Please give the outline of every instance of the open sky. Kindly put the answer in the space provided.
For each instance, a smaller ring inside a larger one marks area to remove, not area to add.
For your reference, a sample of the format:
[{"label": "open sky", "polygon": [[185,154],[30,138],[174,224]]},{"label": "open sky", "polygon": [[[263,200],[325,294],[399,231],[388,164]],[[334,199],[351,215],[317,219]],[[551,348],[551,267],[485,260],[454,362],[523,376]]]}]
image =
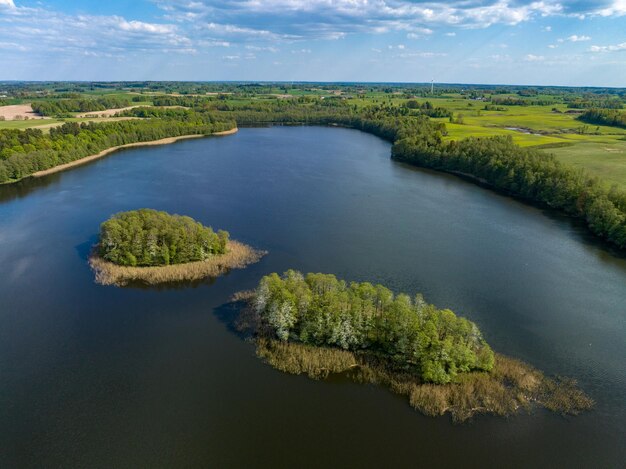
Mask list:
[{"label": "open sky", "polygon": [[626,86],[626,0],[454,0],[446,2],[411,0],[0,0],[0,80],[237,80],[417,82],[482,83],[556,85]]}]

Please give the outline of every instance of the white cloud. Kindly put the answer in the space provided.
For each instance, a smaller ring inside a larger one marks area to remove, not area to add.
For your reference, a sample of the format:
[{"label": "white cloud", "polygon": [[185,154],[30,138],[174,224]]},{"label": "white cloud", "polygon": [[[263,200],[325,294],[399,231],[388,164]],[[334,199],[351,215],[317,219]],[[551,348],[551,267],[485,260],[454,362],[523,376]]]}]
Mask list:
[{"label": "white cloud", "polygon": [[15,4],[14,4],[13,0],[0,0],[0,8],[4,7],[15,8]]},{"label": "white cloud", "polygon": [[29,50],[29,48],[25,46],[16,43],[10,42],[0,42],[0,49],[15,50],[24,52]]},{"label": "white cloud", "polygon": [[525,61],[530,62],[537,62],[544,61],[546,57],[532,54],[527,54],[524,58]]},{"label": "white cloud", "polygon": [[539,17],[550,16],[564,13],[564,8],[558,0],[531,1],[525,4],[511,0],[491,0],[469,1],[465,0],[416,2],[411,0],[251,0],[223,1],[206,0],[193,2],[186,0],[153,0],[172,17],[182,22],[204,18],[208,21],[229,21],[236,24],[259,25],[277,34],[289,34],[312,38],[337,39],[340,34],[361,33],[380,34],[392,31],[405,31],[410,38],[432,33],[431,25],[448,25],[467,28],[485,28],[495,24],[515,25]]},{"label": "white cloud", "polygon": [[456,33],[454,32],[449,32],[445,34],[446,36],[451,37],[455,37],[456,35]]},{"label": "white cloud", "polygon": [[443,53],[434,52],[430,52],[426,51],[428,52],[406,52],[398,54],[396,57],[405,58],[423,58],[444,57],[448,55],[449,54]]},{"label": "white cloud", "polygon": [[626,0],[614,0],[610,6],[597,10],[596,14],[606,17],[615,16],[621,16],[626,15]]},{"label": "white cloud", "polygon": [[264,39],[269,40],[292,39],[297,39],[299,36],[277,34],[265,29],[257,29],[230,24],[207,23],[205,27],[208,32],[220,36],[226,36],[237,37],[245,39]]},{"label": "white cloud", "polygon": [[171,25],[163,24],[159,24],[147,23],[139,21],[128,21],[123,18],[119,17],[114,17],[117,22],[118,20],[118,26],[121,30],[125,31],[134,32],[141,32],[159,34],[167,34],[175,32],[175,27]]},{"label": "white cloud", "polygon": [[579,35],[572,35],[568,37],[563,39],[559,39],[558,42],[562,42],[566,41],[573,42],[581,42],[588,41],[592,39],[590,36],[583,35],[577,36]]},{"label": "white cloud", "polygon": [[546,26],[541,30],[545,32],[550,32],[552,31],[552,27],[550,26]]},{"label": "white cloud", "polygon": [[[69,15],[40,8],[12,6],[7,10],[2,10],[0,17],[0,42],[20,44],[20,47],[32,50],[34,54],[53,52],[59,57],[74,55],[86,57],[103,57],[137,51],[146,51],[194,53],[190,39],[178,31],[178,27],[173,24],[147,22],[127,19],[120,16],[92,15]],[[4,6],[13,4],[7,0],[0,0]]]},{"label": "white cloud", "polygon": [[279,52],[279,49],[275,47],[270,46],[264,47],[266,46],[246,45],[245,48],[249,50],[258,51],[268,51],[274,53]]},{"label": "white cloud", "polygon": [[592,52],[603,52],[622,51],[626,51],[626,42],[622,42],[624,43],[616,44],[617,45],[599,46],[595,45],[591,46],[589,50]]}]

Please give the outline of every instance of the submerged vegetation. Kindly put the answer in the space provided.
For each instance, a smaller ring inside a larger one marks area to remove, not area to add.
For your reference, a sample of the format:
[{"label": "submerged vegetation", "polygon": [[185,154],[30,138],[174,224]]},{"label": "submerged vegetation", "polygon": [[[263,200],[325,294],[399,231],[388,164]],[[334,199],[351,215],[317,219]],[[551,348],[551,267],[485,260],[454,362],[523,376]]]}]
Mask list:
[{"label": "submerged vegetation", "polygon": [[477,326],[449,310],[442,310],[426,303],[420,294],[413,299],[404,294],[395,295],[384,286],[365,283],[347,283],[327,274],[309,274],[305,276],[295,271],[288,271],[282,277],[274,274],[264,277],[255,291],[234,298],[248,302],[239,319],[240,326],[253,332],[259,357],[281,371],[322,379],[332,374],[344,373],[347,377],[359,382],[384,385],[394,392],[408,397],[411,406],[427,415],[435,416],[450,413],[455,421],[463,421],[480,412],[507,416],[536,405],[565,414],[575,414],[591,407],[594,402],[578,388],[573,380],[549,378],[530,366],[519,361],[494,353],[484,340]]},{"label": "submerged vegetation", "polygon": [[124,285],[134,281],[139,281],[149,284],[187,280],[194,280],[221,275],[231,269],[244,267],[259,260],[265,254],[239,242],[229,240],[229,233],[221,230],[216,233],[209,227],[204,226],[192,218],[149,209],[141,209],[117,214],[102,224],[100,232],[100,242],[97,249],[90,258],[90,264],[96,273],[96,281],[101,284],[110,285]]}]

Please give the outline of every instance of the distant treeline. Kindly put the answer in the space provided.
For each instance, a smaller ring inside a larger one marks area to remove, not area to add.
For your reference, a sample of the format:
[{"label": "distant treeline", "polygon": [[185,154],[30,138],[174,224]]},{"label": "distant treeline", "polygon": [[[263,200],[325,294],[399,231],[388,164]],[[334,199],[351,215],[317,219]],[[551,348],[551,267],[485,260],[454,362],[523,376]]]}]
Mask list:
[{"label": "distant treeline", "polygon": [[591,109],[586,111],[577,118],[584,122],[591,124],[613,126],[626,128],[626,112],[623,112],[616,109]]},{"label": "distant treeline", "polygon": [[509,106],[542,106],[556,103],[554,99],[546,98],[522,98],[511,96],[499,96],[497,97],[492,97],[490,102],[496,106],[500,106],[504,105]]},{"label": "distant treeline", "polygon": [[567,107],[574,109],[590,109],[594,108],[609,109],[623,109],[623,101],[616,97],[612,97],[592,97],[576,98],[568,102]]},{"label": "distant treeline", "polygon": [[77,112],[92,112],[103,111],[109,109],[116,109],[130,106],[131,102],[127,98],[111,97],[106,97],[79,99],[62,99],[46,101],[33,102],[32,107],[35,112],[45,116],[68,116],[72,113]]},{"label": "distant treeline", "polygon": [[195,107],[203,106],[215,99],[210,97],[192,96],[179,96],[163,95],[159,95],[152,98],[153,104],[156,106],[172,106]]},{"label": "distant treeline", "polygon": [[438,118],[449,118],[453,116],[452,112],[446,108],[433,106],[431,102],[427,101],[420,103],[416,100],[412,99],[405,102],[405,107],[412,110],[418,110],[418,115],[424,115],[429,117]]},{"label": "distant treeline", "polygon": [[218,233],[187,216],[171,215],[165,212],[148,209],[141,209],[117,214],[101,224],[100,232],[99,255],[106,260],[124,266],[159,266],[185,263],[205,260],[212,256],[225,253],[229,236],[228,232],[220,230]]},{"label": "distant treeline", "polygon": [[260,331],[262,335],[270,335],[282,341],[292,341],[318,346],[332,346],[354,351],[363,350],[373,351],[395,368],[417,374],[425,381],[439,384],[450,383],[458,374],[475,370],[490,371],[494,365],[494,353],[484,340],[478,327],[469,320],[458,317],[448,309],[441,310],[426,303],[421,295],[411,298],[405,294],[395,295],[384,286],[367,283],[346,283],[329,274],[307,274],[305,278],[301,273],[290,270],[281,277],[275,273],[264,277],[255,292],[254,305],[263,326]]},{"label": "distant treeline", "polygon": [[197,113],[188,111],[183,117],[166,117],[159,119],[132,120],[102,123],[66,123],[59,127],[50,129],[50,133],[46,134],[37,129],[18,130],[12,129],[0,130],[0,183],[15,181],[39,171],[48,169],[58,165],[68,163],[99,152],[106,149],[126,144],[151,141],[164,138],[198,134],[205,135],[234,128],[236,125],[234,121],[226,118],[217,118],[211,113]]}]

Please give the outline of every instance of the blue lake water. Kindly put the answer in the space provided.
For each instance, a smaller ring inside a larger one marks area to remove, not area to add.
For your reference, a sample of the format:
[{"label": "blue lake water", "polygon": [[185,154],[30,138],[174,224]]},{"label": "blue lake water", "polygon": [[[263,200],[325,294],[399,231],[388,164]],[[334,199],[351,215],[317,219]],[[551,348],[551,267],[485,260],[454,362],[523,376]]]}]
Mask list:
[{"label": "blue lake water", "polygon": [[[166,146],[126,150],[72,170],[0,189],[0,467],[317,467],[322,466],[379,467],[624,467],[626,459],[626,259],[593,239],[582,225],[558,214],[520,203],[449,175],[420,170],[390,161],[390,144],[355,130],[314,127],[243,128],[234,136],[184,141]],[[423,293],[428,301],[476,321],[494,350],[525,360],[548,374],[572,376],[598,402],[594,410],[577,417],[564,417],[541,410],[507,419],[482,416],[467,424],[453,425],[448,417],[428,418],[411,409],[406,401],[384,389],[337,380],[320,382],[280,373],[255,358],[254,347],[229,330],[226,303],[233,292],[254,287],[263,274],[290,268],[333,273],[348,280],[380,282],[398,292]],[[145,207],[188,215],[269,253],[260,263],[212,281],[158,288],[116,288],[96,285],[86,260],[101,223],[113,213]]]}]

